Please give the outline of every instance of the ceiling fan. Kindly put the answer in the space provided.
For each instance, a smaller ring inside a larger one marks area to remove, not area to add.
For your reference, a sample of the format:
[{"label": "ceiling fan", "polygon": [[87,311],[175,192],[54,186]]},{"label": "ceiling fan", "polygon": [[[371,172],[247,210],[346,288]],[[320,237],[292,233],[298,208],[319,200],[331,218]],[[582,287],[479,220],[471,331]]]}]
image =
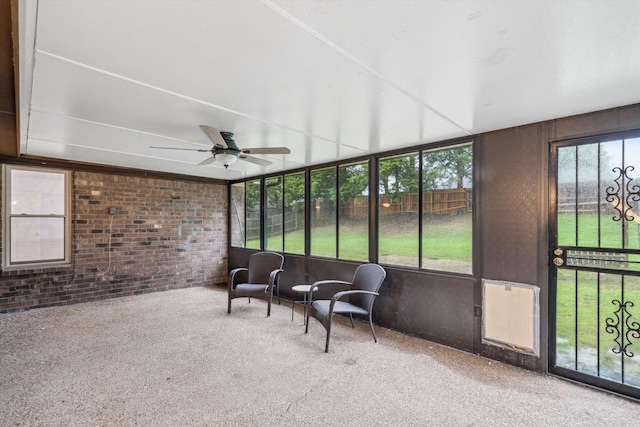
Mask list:
[{"label": "ceiling fan", "polygon": [[153,146],[149,148],[205,152],[209,152],[213,155],[197,164],[200,165],[206,165],[217,161],[221,163],[227,168],[238,159],[256,164],[262,166],[270,165],[272,162],[249,155],[252,154],[290,154],[290,150],[285,147],[245,148],[242,149],[238,148],[233,138],[233,133],[229,132],[220,132],[215,128],[201,124],[200,127],[214,145],[211,149],[196,149],[163,147],[157,147]]}]

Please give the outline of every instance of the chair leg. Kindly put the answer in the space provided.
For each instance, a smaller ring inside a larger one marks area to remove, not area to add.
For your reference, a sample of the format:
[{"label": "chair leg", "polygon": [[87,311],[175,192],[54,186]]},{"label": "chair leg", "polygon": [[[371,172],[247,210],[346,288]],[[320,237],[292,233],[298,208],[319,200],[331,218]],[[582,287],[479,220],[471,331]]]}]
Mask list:
[{"label": "chair leg", "polygon": [[352,328],[356,328],[355,327],[353,318],[352,313],[349,313],[350,320],[351,322]]},{"label": "chair leg", "polygon": [[270,317],[271,307],[272,302],[270,298],[267,303],[268,303],[267,316],[268,317]]},{"label": "chair leg", "polygon": [[370,311],[369,316],[369,322],[372,334],[375,342],[377,343],[377,339],[376,334],[375,334],[373,325],[372,320],[372,314]]},{"label": "chair leg", "polygon": [[331,320],[329,320],[329,322],[326,329],[327,329],[326,343],[325,348],[325,352],[328,353],[329,347],[330,338],[331,332]]},{"label": "chair leg", "polygon": [[228,302],[228,313],[231,313],[231,298],[229,295]]},{"label": "chair leg", "polygon": [[311,310],[308,310],[306,315],[305,324],[305,334],[308,333],[309,321],[309,311]]}]

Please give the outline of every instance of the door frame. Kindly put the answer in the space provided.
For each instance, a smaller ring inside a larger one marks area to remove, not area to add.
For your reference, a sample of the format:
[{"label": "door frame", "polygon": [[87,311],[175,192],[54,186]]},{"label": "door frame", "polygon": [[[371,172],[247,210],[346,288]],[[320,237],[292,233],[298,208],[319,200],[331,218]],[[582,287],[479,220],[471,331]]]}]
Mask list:
[{"label": "door frame", "polygon": [[[575,138],[564,140],[550,141],[549,146],[548,184],[549,194],[548,241],[548,284],[549,288],[548,302],[548,373],[611,392],[640,400],[640,388],[562,367],[556,366],[557,336],[556,322],[557,308],[557,274],[558,268],[553,264],[554,250],[558,245],[558,226],[557,222],[558,206],[558,149],[562,147],[586,145],[625,139],[640,138],[640,129],[593,136]],[[629,271],[602,270],[610,273],[629,274]],[[571,267],[572,270],[580,271],[581,267]],[[640,358],[640,349],[635,354]],[[631,275],[635,276],[640,274],[632,273]]]}]

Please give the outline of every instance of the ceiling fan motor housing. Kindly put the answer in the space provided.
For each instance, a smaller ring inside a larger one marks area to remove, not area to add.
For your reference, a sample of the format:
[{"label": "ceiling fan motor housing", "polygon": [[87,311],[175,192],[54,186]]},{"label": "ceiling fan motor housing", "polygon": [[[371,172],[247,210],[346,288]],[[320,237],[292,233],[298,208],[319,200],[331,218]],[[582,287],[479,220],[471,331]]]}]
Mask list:
[{"label": "ceiling fan motor housing", "polygon": [[224,167],[228,168],[229,164],[234,162],[240,153],[240,151],[235,143],[233,137],[233,133],[229,132],[220,132],[220,134],[223,138],[227,144],[227,148],[214,148],[213,153],[215,158],[223,162]]},{"label": "ceiling fan motor housing", "polygon": [[[223,138],[227,144],[228,148],[229,149],[233,151],[239,151],[239,149],[236,144],[233,138],[234,134],[230,132],[223,132],[221,131],[220,133]],[[223,150],[220,150],[220,152],[225,152],[224,148]]]}]

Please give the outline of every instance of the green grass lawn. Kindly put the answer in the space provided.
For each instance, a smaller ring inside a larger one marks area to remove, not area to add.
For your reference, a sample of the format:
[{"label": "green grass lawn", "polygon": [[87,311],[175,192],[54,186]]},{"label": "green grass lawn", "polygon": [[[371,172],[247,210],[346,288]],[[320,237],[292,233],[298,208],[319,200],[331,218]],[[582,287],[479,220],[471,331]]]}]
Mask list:
[{"label": "green grass lawn", "polygon": [[[593,371],[599,366],[602,371],[621,373],[622,359],[620,354],[614,353],[612,349],[619,349],[619,345],[614,341],[617,335],[614,329],[607,331],[607,324],[618,324],[618,317],[613,313],[619,309],[619,305],[613,300],[622,301],[622,276],[612,274],[600,274],[600,283],[598,284],[597,273],[587,272],[578,272],[576,281],[576,272],[571,270],[559,270],[558,275],[557,302],[556,307],[557,351],[573,370],[576,350],[578,350],[578,364],[579,370]],[[640,321],[640,277],[625,276],[624,285],[624,301],[633,303],[627,305],[627,314],[617,313],[622,319],[622,323],[619,327],[622,333],[627,334],[628,340],[624,340],[624,336],[618,338],[621,345],[630,344],[626,349],[637,357],[631,359],[625,356],[625,371],[627,379],[635,378],[635,382],[640,382],[640,341],[628,333],[628,326],[634,327],[633,322]],[[599,363],[596,356],[600,358]]]},{"label": "green grass lawn", "polygon": [[472,256],[472,221],[466,217],[453,217],[438,221],[425,221],[423,224],[423,257],[431,259],[447,259],[471,262]]},{"label": "green grass lawn", "polygon": [[[472,224],[468,217],[447,217],[434,221],[426,221],[423,225],[423,258],[428,259],[444,259],[471,262],[472,254]],[[379,241],[379,254],[381,258],[389,256],[412,258],[416,259],[418,255],[418,226],[417,221],[414,227],[401,226],[395,227],[391,225],[384,228],[389,231],[381,230]],[[340,238],[339,245],[340,253],[338,257],[342,259],[366,261],[368,257],[368,234],[360,227],[342,227],[340,231]],[[312,255],[319,256],[335,257],[336,235],[333,227],[319,227],[312,230],[311,243]],[[304,253],[304,234],[303,230],[285,233],[285,252],[292,253]],[[273,236],[268,239],[267,248],[278,251],[282,246],[282,236]],[[259,241],[247,241],[247,247],[255,248]]]},{"label": "green grass lawn", "polygon": [[[622,248],[623,238],[623,234],[622,221],[613,221],[614,214],[600,215],[600,222],[597,214],[563,215],[558,215],[558,246],[578,246],[612,248]],[[627,226],[625,240],[626,248],[636,249],[640,248],[640,225],[634,221],[626,221]],[[600,244],[598,241],[598,229],[600,229]]]},{"label": "green grass lawn", "polygon": [[[368,261],[368,237],[367,233],[348,231],[343,231],[340,235],[340,258],[349,260],[364,261]],[[312,237],[311,252],[313,256],[336,257],[336,241],[335,230],[331,227],[315,228]],[[304,230],[299,230],[286,233],[285,238],[285,252],[289,253],[304,254]],[[269,238],[267,247],[277,251],[281,246],[282,236],[273,236]]]}]

